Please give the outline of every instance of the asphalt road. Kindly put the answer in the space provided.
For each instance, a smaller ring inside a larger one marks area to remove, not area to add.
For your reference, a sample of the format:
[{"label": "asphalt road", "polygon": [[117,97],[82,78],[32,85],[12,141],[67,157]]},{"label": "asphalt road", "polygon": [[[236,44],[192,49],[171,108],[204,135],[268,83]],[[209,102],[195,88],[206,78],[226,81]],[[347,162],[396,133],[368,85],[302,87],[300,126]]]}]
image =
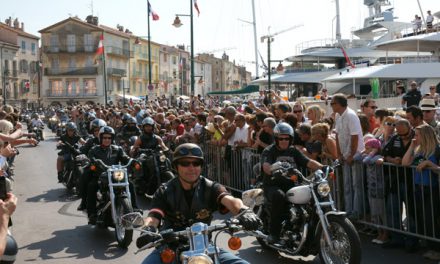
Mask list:
[{"label": "asphalt road", "polygon": [[[56,140],[50,132],[45,130],[46,140],[36,147],[20,146],[20,154],[15,161],[15,177],[14,192],[20,200],[13,218],[12,232],[19,246],[19,251],[16,263],[108,263],[140,263],[150,251],[145,251],[135,255],[136,247],[134,241],[127,250],[118,248],[114,236],[113,229],[104,230],[87,225],[87,219],[85,214],[76,210],[79,201],[77,197],[67,192],[63,185],[57,183],[56,170],[55,164],[57,151],[55,149]],[[373,238],[364,236],[362,245],[363,263],[387,264],[394,263],[438,263],[433,261],[428,261],[421,256],[422,251],[415,254],[409,254],[400,249],[392,250],[385,250],[369,242]],[[255,238],[242,236],[243,247],[236,253],[251,263],[320,263],[319,258],[311,256],[307,258],[285,258],[274,252],[262,250]],[[221,234],[219,244],[222,248],[227,248],[227,236]],[[140,197],[140,205],[142,209],[148,210],[148,200]],[[134,240],[140,234],[134,233]]]}]

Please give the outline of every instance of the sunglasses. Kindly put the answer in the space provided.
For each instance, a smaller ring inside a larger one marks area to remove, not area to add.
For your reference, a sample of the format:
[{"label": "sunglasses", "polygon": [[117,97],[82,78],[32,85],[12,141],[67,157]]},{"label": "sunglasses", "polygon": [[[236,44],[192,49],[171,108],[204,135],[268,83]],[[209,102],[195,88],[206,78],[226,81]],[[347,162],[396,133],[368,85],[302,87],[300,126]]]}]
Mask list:
[{"label": "sunglasses", "polygon": [[186,148],[184,147],[179,149],[179,154],[181,155],[185,155],[183,156],[190,154],[194,155],[195,156],[201,157],[202,155],[202,151],[198,148]]},{"label": "sunglasses", "polygon": [[304,111],[301,110],[294,110],[293,113],[300,113]]},{"label": "sunglasses", "polygon": [[377,109],[379,107],[375,106],[368,106],[373,109]]},{"label": "sunglasses", "polygon": [[395,123],[387,122],[383,123],[388,126],[396,127],[395,126],[397,125]]},{"label": "sunglasses", "polygon": [[278,138],[278,141],[289,141],[290,139],[291,138],[286,138],[282,137],[284,138]]},{"label": "sunglasses", "polygon": [[421,112],[426,113],[430,113],[434,110],[424,110]]},{"label": "sunglasses", "polygon": [[178,166],[179,165],[183,167],[189,167],[191,165],[194,167],[199,167],[203,164],[202,163],[201,161],[182,161],[178,162]]}]

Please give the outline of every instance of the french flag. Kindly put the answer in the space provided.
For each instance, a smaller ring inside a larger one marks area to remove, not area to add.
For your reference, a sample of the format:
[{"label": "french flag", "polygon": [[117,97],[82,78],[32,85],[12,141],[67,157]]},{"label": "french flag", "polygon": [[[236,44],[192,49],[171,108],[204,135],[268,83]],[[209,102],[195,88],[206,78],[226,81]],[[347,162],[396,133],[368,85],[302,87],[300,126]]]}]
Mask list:
[{"label": "french flag", "polygon": [[148,2],[148,8],[150,13],[149,15],[151,14],[153,21],[155,21],[159,20],[159,15],[153,10],[149,1]]},{"label": "french flag", "polygon": [[194,0],[194,6],[198,13],[198,17],[200,15],[200,11],[197,3],[197,0]]}]

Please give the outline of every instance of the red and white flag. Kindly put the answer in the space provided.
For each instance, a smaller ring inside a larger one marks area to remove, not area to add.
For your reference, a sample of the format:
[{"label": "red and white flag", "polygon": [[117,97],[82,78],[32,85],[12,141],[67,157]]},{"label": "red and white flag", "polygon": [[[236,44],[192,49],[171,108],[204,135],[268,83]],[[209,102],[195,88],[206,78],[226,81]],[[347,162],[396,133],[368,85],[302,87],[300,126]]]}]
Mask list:
[{"label": "red and white flag", "polygon": [[200,11],[197,3],[197,0],[194,0],[194,6],[198,13],[198,17],[200,15]]},{"label": "red and white flag", "polygon": [[99,63],[98,62],[98,60],[102,59],[102,57],[104,54],[104,48],[103,39],[104,41],[103,32],[100,37],[99,44],[98,42],[98,46],[95,56],[95,64]]},{"label": "red and white flag", "polygon": [[155,21],[159,20],[159,15],[153,10],[149,1],[148,2],[148,7],[150,14],[148,15],[151,15],[154,22]]},{"label": "red and white flag", "polygon": [[183,69],[183,58],[181,58],[179,64],[179,70],[182,71]]}]

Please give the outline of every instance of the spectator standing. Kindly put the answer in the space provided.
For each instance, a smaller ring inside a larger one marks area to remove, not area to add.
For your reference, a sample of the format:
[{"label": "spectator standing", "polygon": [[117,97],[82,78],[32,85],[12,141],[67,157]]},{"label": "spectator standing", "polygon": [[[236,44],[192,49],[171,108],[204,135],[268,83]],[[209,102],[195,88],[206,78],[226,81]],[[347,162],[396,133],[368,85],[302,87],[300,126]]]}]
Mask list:
[{"label": "spectator standing", "polygon": [[414,105],[412,106],[407,108],[406,111],[406,118],[410,123],[413,128],[423,124],[423,111],[419,108],[421,107],[415,106]]},{"label": "spectator standing", "polygon": [[427,33],[432,32],[433,26],[434,16],[432,15],[430,10],[428,10],[427,13],[426,21]]},{"label": "spectator standing", "polygon": [[276,122],[274,118],[269,117],[264,119],[261,131],[260,132],[255,143],[257,147],[257,151],[260,155],[266,147],[274,143],[274,133],[273,131],[276,125]]},{"label": "spectator standing", "polygon": [[320,106],[316,105],[312,105],[307,108],[307,117],[310,124],[312,126],[316,124],[322,120],[325,115],[325,112]]},{"label": "spectator standing", "polygon": [[421,29],[422,23],[421,17],[420,17],[417,15],[415,15],[415,17],[413,21],[412,20],[413,25],[413,29],[414,35],[416,35],[420,33],[421,33]]},{"label": "spectator standing", "polygon": [[305,117],[304,118],[305,105],[300,102],[301,101],[296,101],[293,107],[293,112],[296,116],[298,121],[298,123],[303,123],[307,121]]},{"label": "spectator standing", "polygon": [[379,125],[376,121],[375,116],[375,112],[378,107],[377,106],[375,101],[370,99],[368,99],[364,101],[364,102],[361,106],[361,110],[363,114],[365,114],[368,119],[369,125],[369,127],[368,132],[372,133],[375,129],[379,127]]},{"label": "spectator standing", "polygon": [[344,186],[344,194],[345,210],[351,218],[358,218],[363,211],[362,184],[362,178],[361,167],[353,162],[354,155],[361,153],[364,149],[364,145],[361,126],[359,119],[355,112],[350,108],[348,106],[347,98],[342,94],[335,94],[330,103],[333,110],[336,114],[336,137],[338,157],[343,164]]},{"label": "spectator standing", "polygon": [[331,162],[325,162],[326,160],[328,161],[332,161],[337,159],[337,152],[336,143],[335,139],[329,136],[329,125],[325,123],[320,123],[313,125],[311,128],[311,134],[314,141],[316,141],[320,142],[322,146],[321,151],[319,154],[319,158],[320,158],[323,164],[331,164]]},{"label": "spectator standing", "polygon": [[434,99],[436,107],[438,104],[440,99],[440,95],[436,92],[436,87],[435,85],[431,85],[429,89],[429,93],[424,96],[423,98],[429,98]]},{"label": "spectator standing", "polygon": [[438,138],[440,135],[440,122],[439,122],[435,119],[436,111],[435,103],[434,99],[428,99],[426,98],[421,101],[420,106],[421,109],[423,113],[423,121],[430,125],[434,129],[437,136]]},{"label": "spectator standing", "polygon": [[413,105],[418,105],[422,98],[421,93],[418,89],[417,84],[415,81],[412,81],[410,85],[410,90],[403,96],[402,101],[402,105],[405,106],[405,103],[407,108]]}]

